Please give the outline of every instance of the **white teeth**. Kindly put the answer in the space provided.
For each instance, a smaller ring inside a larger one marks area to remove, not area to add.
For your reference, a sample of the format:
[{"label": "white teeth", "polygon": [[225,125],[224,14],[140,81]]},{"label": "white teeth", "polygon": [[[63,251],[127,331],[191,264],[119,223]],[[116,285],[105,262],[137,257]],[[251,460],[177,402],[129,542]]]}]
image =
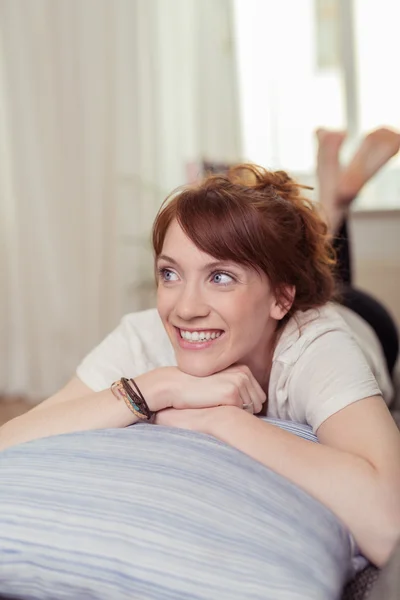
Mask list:
[{"label": "white teeth", "polygon": [[197,342],[199,341],[203,342],[212,339],[212,340],[218,338],[221,334],[221,332],[216,332],[214,331],[210,333],[210,331],[197,331],[191,332],[183,330],[180,330],[180,334],[183,339],[193,342]]}]

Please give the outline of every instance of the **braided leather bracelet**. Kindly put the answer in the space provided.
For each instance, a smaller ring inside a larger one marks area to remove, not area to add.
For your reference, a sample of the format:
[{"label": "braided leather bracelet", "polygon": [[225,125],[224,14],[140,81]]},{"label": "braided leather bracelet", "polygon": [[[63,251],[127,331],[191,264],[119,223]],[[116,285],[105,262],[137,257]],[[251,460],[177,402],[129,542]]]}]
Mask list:
[{"label": "braided leather bracelet", "polygon": [[[153,415],[149,408],[145,399],[133,379],[129,380],[125,378],[121,378],[121,382],[124,388],[130,399],[135,405],[139,410],[142,414],[146,415],[149,420]],[[137,389],[139,393],[136,392]],[[133,387],[132,382],[134,385]]]},{"label": "braided leather bracelet", "polygon": [[146,401],[135,381],[132,379],[123,378],[113,383],[111,389],[115,397],[123,399],[128,407],[139,419],[144,420],[151,421],[156,413],[150,410]]},{"label": "braided leather bracelet", "polygon": [[112,384],[111,389],[112,393],[118,400],[122,399],[131,412],[140,420],[148,420],[147,416],[140,411],[138,406],[133,403],[128,395],[125,390],[120,380],[118,380]]}]

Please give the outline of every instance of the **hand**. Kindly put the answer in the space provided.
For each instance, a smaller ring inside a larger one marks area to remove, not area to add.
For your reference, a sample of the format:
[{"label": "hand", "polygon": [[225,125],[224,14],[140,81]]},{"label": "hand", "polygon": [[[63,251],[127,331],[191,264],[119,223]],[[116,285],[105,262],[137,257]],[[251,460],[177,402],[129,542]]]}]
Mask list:
[{"label": "hand", "polygon": [[219,418],[221,407],[215,408],[191,409],[184,409],[180,410],[173,408],[164,409],[156,413],[155,424],[164,426],[196,431],[203,433],[208,433],[210,428],[209,425],[211,419]]},{"label": "hand", "polygon": [[155,424],[163,426],[178,428],[195,431],[211,435],[215,435],[219,423],[229,416],[233,411],[242,412],[240,408],[229,406],[218,406],[220,407],[197,409],[184,409],[180,410],[172,408],[165,409],[157,413],[155,419]]},{"label": "hand", "polygon": [[266,395],[248,367],[244,365],[235,365],[215,374],[205,377],[198,377],[186,374],[176,367],[171,367],[158,369],[146,375],[158,373],[163,382],[163,392],[159,395],[157,405],[153,404],[150,408],[157,411],[165,408],[186,409],[211,408],[218,406],[236,406],[243,409],[243,405],[250,405],[254,414],[259,413],[266,398]]}]

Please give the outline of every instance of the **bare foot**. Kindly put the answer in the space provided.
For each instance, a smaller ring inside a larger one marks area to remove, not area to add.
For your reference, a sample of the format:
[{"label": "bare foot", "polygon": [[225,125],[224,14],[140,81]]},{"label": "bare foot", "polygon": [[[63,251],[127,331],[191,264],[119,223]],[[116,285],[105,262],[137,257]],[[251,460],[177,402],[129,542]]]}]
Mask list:
[{"label": "bare foot", "polygon": [[399,151],[400,147],[400,134],[387,128],[379,128],[366,136],[347,167],[343,170],[338,191],[339,197],[339,202],[343,205],[349,205],[367,181]]},{"label": "bare foot", "polygon": [[334,155],[337,159],[342,144],[346,136],[346,132],[344,131],[330,130],[322,128],[316,129],[316,136],[318,141],[319,147],[317,151],[327,153],[331,156]]},{"label": "bare foot", "polygon": [[347,134],[342,131],[332,131],[324,129],[317,129],[316,134],[318,142],[317,167],[317,172],[319,192],[319,200],[322,212],[328,224],[330,232],[334,234],[340,226],[344,217],[345,209],[338,200],[338,191],[341,171],[340,166],[339,155],[340,149]]}]

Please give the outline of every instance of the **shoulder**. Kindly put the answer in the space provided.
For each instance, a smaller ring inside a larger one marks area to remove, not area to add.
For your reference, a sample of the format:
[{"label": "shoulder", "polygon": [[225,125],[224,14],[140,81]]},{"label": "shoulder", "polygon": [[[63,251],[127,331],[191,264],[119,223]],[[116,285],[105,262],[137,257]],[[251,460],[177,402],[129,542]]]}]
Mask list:
[{"label": "shoulder", "polygon": [[166,333],[157,309],[154,308],[126,314],[122,317],[119,328],[129,336],[129,334],[143,338],[163,337]]},{"label": "shoulder", "polygon": [[278,370],[285,364],[287,375],[289,366],[294,367],[298,362],[302,362],[301,358],[304,354],[312,360],[314,365],[326,367],[326,358],[339,362],[345,358],[351,364],[366,364],[376,379],[380,390],[386,402],[390,403],[394,395],[394,391],[381,345],[375,333],[368,323],[353,311],[339,304],[330,303],[320,308],[295,314],[285,327],[275,349],[273,362]]},{"label": "shoulder", "polygon": [[156,308],[143,311],[126,314],[121,320],[118,326],[97,346],[83,359],[77,369],[77,375],[87,386],[96,391],[109,386],[115,380],[123,376],[135,376],[162,366],[173,366],[175,362],[173,349]]},{"label": "shoulder", "polygon": [[134,355],[140,355],[142,359],[147,357],[152,366],[162,366],[171,363],[173,354],[172,346],[167,335],[157,309],[149,309],[145,310],[126,314],[121,320],[120,324],[116,331],[119,330],[126,343]]},{"label": "shoulder", "polygon": [[289,364],[295,364],[308,347],[318,341],[322,345],[329,344],[329,340],[332,336],[326,334],[339,332],[351,343],[354,334],[331,302],[321,307],[302,312],[295,313],[285,326],[278,340],[274,353],[273,362],[280,361]]},{"label": "shoulder", "polygon": [[375,378],[362,352],[349,327],[333,306],[329,304],[317,310],[309,311],[295,315],[283,332],[275,350],[270,380],[269,397],[272,409],[280,418],[284,415],[290,419],[311,424],[315,431],[326,418],[350,404],[363,398],[381,394]]}]

